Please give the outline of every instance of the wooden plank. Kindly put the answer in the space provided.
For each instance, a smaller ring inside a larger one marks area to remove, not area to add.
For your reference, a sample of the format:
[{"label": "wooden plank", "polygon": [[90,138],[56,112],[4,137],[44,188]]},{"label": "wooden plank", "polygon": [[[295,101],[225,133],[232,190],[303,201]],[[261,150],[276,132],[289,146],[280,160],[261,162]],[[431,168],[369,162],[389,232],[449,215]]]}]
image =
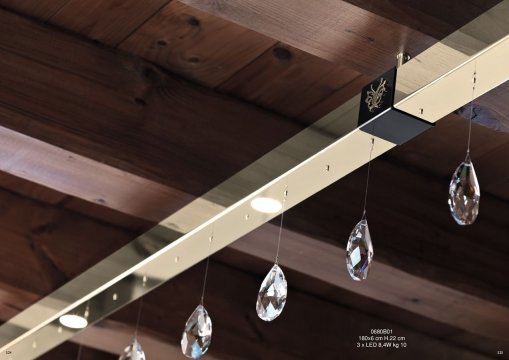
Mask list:
[{"label": "wooden plank", "polygon": [[177,1],[172,1],[139,29],[121,44],[120,48],[154,62],[159,65],[192,80],[213,88],[223,82],[266,51],[274,44],[274,40],[242,27],[187,6]]},{"label": "wooden plank", "polygon": [[69,279],[79,274],[133,239],[139,232],[122,228],[115,224],[108,223],[108,219],[97,220],[79,213],[62,208],[58,205],[51,205],[15,194],[4,189],[0,189],[0,200],[3,205],[3,210],[0,216],[0,228],[3,235],[0,240],[3,250],[0,256],[0,282],[20,287],[40,295],[46,295],[63,284]]},{"label": "wooden plank", "polygon": [[54,0],[48,1],[26,0],[0,0],[0,5],[12,11],[27,15],[34,18],[44,21],[48,20],[64,6],[69,0]]},{"label": "wooden plank", "polygon": [[40,299],[40,295],[24,289],[21,289],[22,285],[18,282],[15,287],[5,283],[0,283],[0,319],[2,322],[6,321]]},{"label": "wooden plank", "polygon": [[402,0],[376,1],[368,2],[360,0],[345,0],[349,3],[386,18],[421,32],[439,40],[442,39],[500,2],[500,0],[476,0],[467,2],[460,0],[451,0],[446,2],[440,1],[430,1],[424,2],[417,0]]},{"label": "wooden plank", "polygon": [[52,205],[61,209],[66,209],[91,219],[117,226],[120,228],[128,230],[134,233],[141,233],[153,226],[153,222],[141,219],[104,206],[100,204],[85,201],[68,195],[38,184],[13,175],[9,173],[0,171],[0,188],[10,192],[46,205]]},{"label": "wooden plank", "polygon": [[[108,196],[121,188],[121,184],[129,182],[139,190],[130,189],[129,198],[135,194],[144,197],[159,185],[154,182],[144,183],[145,178],[197,195],[203,193],[235,173],[300,130],[301,126],[248,104],[206,90],[164,73],[149,64],[114,51],[102,49],[4,12],[0,12],[0,48],[5,51],[0,61],[3,67],[0,89],[0,125],[5,126],[90,159],[79,158],[52,146],[41,160],[34,154],[44,154],[43,143],[22,144],[33,140],[13,134],[13,149],[34,150],[27,160],[33,163],[29,168],[15,170],[22,163],[11,161],[9,170],[22,177],[39,176],[57,182],[50,187],[95,202],[109,203]],[[166,216],[181,205],[171,193],[163,190],[167,194],[154,203],[153,209],[163,206],[151,220]],[[61,177],[51,172],[39,174],[32,169],[43,169],[39,166],[31,167],[40,160],[50,166],[60,163],[71,165],[74,169]],[[69,177],[75,171],[82,176],[81,180],[67,189]],[[132,201],[132,214],[141,210],[133,199],[125,198],[126,202]],[[99,188],[94,185],[99,179],[101,173],[105,176]],[[121,170],[106,169],[105,164]],[[132,179],[125,171],[138,176]],[[269,128],[272,136],[264,136]],[[260,139],[255,143],[250,141],[253,137]],[[111,173],[117,180],[107,179]],[[169,138],[168,134],[179,134]],[[91,170],[97,164],[97,171]]]},{"label": "wooden plank", "polygon": [[324,59],[346,66],[362,73],[376,76],[394,66],[396,55],[403,49],[412,54],[417,54],[434,44],[436,40],[417,31],[342,1],[298,0],[290,3],[285,0],[266,1],[248,0],[223,0],[219,1],[181,0],[181,2],[256,31]]},{"label": "wooden plank", "polygon": [[15,176],[9,173],[0,171],[0,188],[4,189],[29,198],[42,202],[46,204],[55,205],[60,203],[67,199],[68,195],[40,185]]},{"label": "wooden plank", "polygon": [[474,349],[481,353],[490,354],[488,355],[496,356],[502,359],[508,359],[509,357],[507,353],[507,342],[502,341],[498,342],[487,341],[487,339],[479,338],[469,333],[465,332],[461,332],[447,339],[447,340],[452,342],[456,344],[460,347],[467,349]]},{"label": "wooden plank", "polygon": [[46,353],[38,358],[40,360],[67,360],[71,359],[84,360],[114,360],[118,359],[118,355],[109,353],[94,349],[90,347],[81,347],[81,350],[78,345],[68,342],[63,344],[62,344]]},{"label": "wooden plank", "polygon": [[[291,118],[299,118],[302,113],[323,99],[340,90],[347,84],[360,75],[355,71],[310,55],[295,48],[278,43],[269,50],[241,70],[221,85],[219,89],[233,96],[238,96],[251,102]],[[360,89],[350,88],[350,92],[345,101],[356,95]],[[338,102],[336,107],[342,104]],[[321,118],[317,116],[314,120]]]},{"label": "wooden plank", "polygon": [[[2,137],[0,144],[2,161],[0,166],[1,170],[30,181],[45,185],[63,193],[83,199],[87,201],[114,209],[121,209],[122,212],[136,216],[143,214],[143,218],[153,221],[158,221],[168,214],[180,208],[193,198],[178,190],[170,188],[150,180],[76,154],[0,126],[0,133]],[[0,117],[8,115],[0,110]]]},{"label": "wooden plank", "polygon": [[112,46],[117,45],[157,12],[161,8],[171,0],[146,0],[141,2],[136,0],[126,0],[122,1],[110,0],[97,0],[93,1],[89,0],[85,1],[81,0],[69,0],[59,11],[50,18],[50,23],[84,35],[90,38]]},{"label": "wooden plank", "polygon": [[35,245],[30,239],[4,228],[2,232],[2,238],[3,250],[0,255],[0,272],[3,281],[7,281],[12,285],[21,287],[29,291],[41,294],[48,294],[66,281],[65,277],[54,267],[40,247]]},{"label": "wooden plank", "polygon": [[[491,126],[491,128],[498,131],[509,132],[509,105],[507,101],[507,94],[509,90],[509,82],[506,81],[505,83],[492,90],[486,94],[476,99],[475,102],[474,107],[482,111],[486,111],[491,117],[492,124],[486,124],[486,126]],[[470,118],[470,106],[467,105],[463,107],[464,111],[462,115],[466,118]],[[474,119],[474,122],[482,121],[484,119]],[[480,111],[476,111],[477,114]],[[481,116],[484,114],[478,114]]]},{"label": "wooden plank", "polygon": [[360,75],[353,79],[342,87],[327,97],[323,99],[306,110],[304,113],[300,114],[299,119],[307,124],[311,124],[332,111],[337,108],[337,104],[342,104],[349,100],[352,96],[352,93],[360,93],[363,87],[370,83],[373,79],[372,77],[360,74]]}]

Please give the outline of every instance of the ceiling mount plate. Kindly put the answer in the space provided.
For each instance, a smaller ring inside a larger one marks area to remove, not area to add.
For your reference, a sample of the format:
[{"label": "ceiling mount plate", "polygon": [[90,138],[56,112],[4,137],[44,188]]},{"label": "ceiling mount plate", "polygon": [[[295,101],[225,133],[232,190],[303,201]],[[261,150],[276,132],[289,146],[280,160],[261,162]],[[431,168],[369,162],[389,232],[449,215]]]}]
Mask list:
[{"label": "ceiling mount plate", "polygon": [[393,68],[362,89],[361,100],[359,107],[359,126],[361,130],[399,145],[403,144],[433,126],[433,124],[406,113],[394,107],[395,88],[397,73],[397,69]]}]

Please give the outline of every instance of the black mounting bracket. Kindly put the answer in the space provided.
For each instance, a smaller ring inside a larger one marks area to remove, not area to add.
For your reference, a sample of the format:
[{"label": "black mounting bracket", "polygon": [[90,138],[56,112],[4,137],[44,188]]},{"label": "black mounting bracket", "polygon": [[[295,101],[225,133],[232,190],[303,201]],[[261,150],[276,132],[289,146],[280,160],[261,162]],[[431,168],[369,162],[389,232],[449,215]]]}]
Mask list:
[{"label": "black mounting bracket", "polygon": [[393,68],[363,88],[361,95],[361,101],[359,113],[358,125],[361,130],[399,145],[404,143],[435,125],[395,108],[394,103],[395,85],[397,68]]}]

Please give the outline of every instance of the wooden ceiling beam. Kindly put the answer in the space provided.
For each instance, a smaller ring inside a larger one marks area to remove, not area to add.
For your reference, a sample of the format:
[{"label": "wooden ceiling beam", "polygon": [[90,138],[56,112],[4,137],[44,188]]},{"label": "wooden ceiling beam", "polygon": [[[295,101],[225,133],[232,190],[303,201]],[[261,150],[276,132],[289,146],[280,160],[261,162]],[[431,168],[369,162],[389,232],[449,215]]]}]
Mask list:
[{"label": "wooden ceiling beam", "polygon": [[[0,170],[32,182],[43,185],[69,195],[154,222],[159,221],[167,215],[179,209],[194,198],[193,196],[174,188],[169,187],[148,179],[58,147],[4,127],[0,127]],[[5,118],[10,113],[0,107],[0,117]]]},{"label": "wooden ceiling beam", "polygon": [[[412,4],[409,10],[408,2],[390,2],[393,4],[374,5],[369,2],[353,0],[345,1],[300,0],[289,2],[285,0],[264,1],[252,0],[225,0],[213,1],[191,0],[178,0],[188,5],[230,21],[275,39],[321,58],[344,65],[365,74],[376,76],[395,66],[396,55],[403,51],[415,56],[499,2],[494,0],[482,4],[472,3],[468,4],[455,0],[447,4],[447,8],[454,12],[455,16],[448,14],[447,20],[437,7],[430,10],[427,5]],[[434,37],[421,33],[422,28]],[[460,6],[462,14],[456,14]],[[454,17],[452,27],[450,16]]]},{"label": "wooden ceiling beam", "polygon": [[324,59],[341,64],[365,74],[377,76],[395,65],[396,55],[403,50],[412,54],[417,54],[434,44],[437,40],[416,30],[344,1],[300,0],[293,1],[281,0],[268,1],[250,0],[224,0],[218,1],[178,0],[188,5],[238,24]]},{"label": "wooden ceiling beam", "polygon": [[371,12],[387,19],[419,31],[434,38],[439,40],[450,34],[470,21],[480,14],[499,3],[501,0],[475,0],[466,2],[462,0],[436,1],[405,0],[377,1],[353,0],[343,0],[349,3],[363,9]]},{"label": "wooden ceiling beam", "polygon": [[[2,145],[2,170],[77,197],[130,214],[157,222],[195,197],[207,191],[302,129],[298,124],[238,100],[221,95],[168,74],[149,63],[116,50],[106,49],[4,11],[0,9],[0,47],[3,55],[0,60],[0,130],[5,141]],[[141,207],[140,197],[152,199]],[[271,128],[271,136],[264,136],[267,128]],[[251,140],[254,136],[259,140],[255,144]],[[182,193],[194,194],[190,199]]]},{"label": "wooden ceiling beam", "polygon": [[[189,83],[165,73],[148,63],[118,51],[104,49],[4,11],[0,11],[0,47],[4,54],[0,60],[3,70],[0,74],[0,131],[5,141],[1,145],[1,170],[79,198],[152,221],[158,221],[235,173],[300,130],[301,126],[289,120]],[[265,136],[265,129],[270,129],[271,136]],[[248,140],[257,137],[256,144]],[[169,137],[164,134],[179,134]]]}]

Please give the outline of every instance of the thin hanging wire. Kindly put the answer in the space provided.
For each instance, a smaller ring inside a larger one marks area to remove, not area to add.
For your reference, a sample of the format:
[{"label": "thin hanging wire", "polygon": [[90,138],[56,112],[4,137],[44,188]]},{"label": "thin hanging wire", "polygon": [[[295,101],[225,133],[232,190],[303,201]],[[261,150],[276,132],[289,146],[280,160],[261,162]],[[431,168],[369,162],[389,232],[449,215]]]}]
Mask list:
[{"label": "thin hanging wire", "polygon": [[141,316],[143,305],[143,298],[141,298],[139,303],[137,317],[135,328],[135,331],[134,336],[136,340],[138,337],[138,332]]},{"label": "thin hanging wire", "polygon": [[366,215],[367,198],[368,194],[369,183],[370,175],[370,170],[372,157],[372,153],[374,146],[374,137],[371,137],[371,143],[369,156],[367,173],[366,184],[363,210],[362,219],[365,219]]},{"label": "thin hanging wire", "polygon": [[[88,319],[90,311],[90,299],[87,303],[83,314],[85,319],[88,321]],[[77,359],[78,360],[82,359],[81,358],[82,352],[82,344],[80,343],[78,348]]]},{"label": "thin hanging wire", "polygon": [[207,256],[205,272],[204,277],[203,286],[202,291],[200,304],[203,306],[204,304],[204,299],[206,287],[208,272],[209,265],[210,259],[210,255],[211,247],[213,239],[213,234],[212,234],[209,239],[208,256]]},{"label": "thin hanging wire", "polygon": [[288,193],[288,188],[286,185],[284,192],[282,207],[281,212],[280,220],[279,233],[278,238],[276,255],[275,260],[275,264],[278,265],[279,261],[279,255],[280,245],[282,234],[282,228],[286,201]]},{"label": "thin hanging wire", "polygon": [[90,311],[90,301],[91,300],[87,301],[87,304],[84,311],[84,317],[88,322],[88,319]]},{"label": "thin hanging wire", "polygon": [[82,345],[80,342],[78,349],[77,360],[80,360],[81,359],[82,349]]},{"label": "thin hanging wire", "polygon": [[473,105],[475,93],[476,79],[476,64],[475,66],[472,81],[472,94],[470,106],[470,117],[469,122],[468,139],[467,146],[466,159],[468,160],[470,153],[471,133],[473,114],[474,116]]}]

